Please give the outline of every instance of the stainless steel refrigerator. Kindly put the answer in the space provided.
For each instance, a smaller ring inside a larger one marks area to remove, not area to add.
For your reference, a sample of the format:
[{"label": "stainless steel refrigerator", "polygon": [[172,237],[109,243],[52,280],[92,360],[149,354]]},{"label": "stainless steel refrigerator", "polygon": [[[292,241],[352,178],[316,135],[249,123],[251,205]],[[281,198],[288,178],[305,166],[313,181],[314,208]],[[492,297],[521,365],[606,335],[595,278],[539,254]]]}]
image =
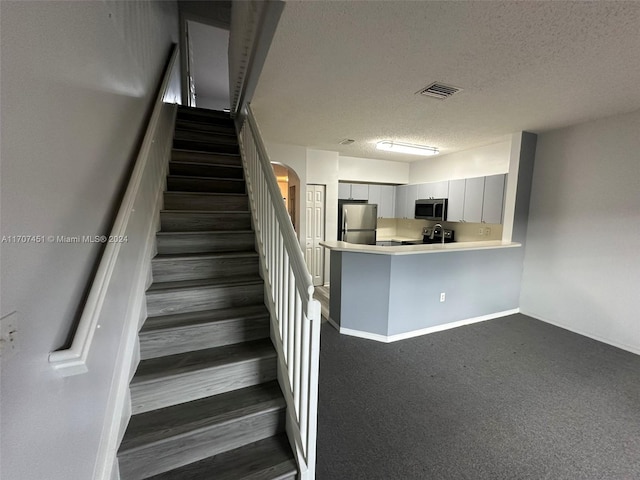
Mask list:
[{"label": "stainless steel refrigerator", "polygon": [[351,201],[339,202],[339,214],[338,239],[350,243],[376,245],[377,210],[377,204],[357,203]]}]

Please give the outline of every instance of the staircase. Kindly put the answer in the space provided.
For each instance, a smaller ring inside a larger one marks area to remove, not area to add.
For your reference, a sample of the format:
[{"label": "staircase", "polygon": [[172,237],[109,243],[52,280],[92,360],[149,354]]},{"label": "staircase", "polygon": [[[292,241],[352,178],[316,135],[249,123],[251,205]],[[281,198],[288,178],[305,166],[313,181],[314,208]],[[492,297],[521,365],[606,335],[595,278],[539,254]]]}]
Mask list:
[{"label": "staircase", "polygon": [[141,360],[130,385],[132,416],[118,452],[121,480],[147,479],[286,480],[295,478],[299,472],[285,432],[285,402],[276,378],[276,352],[270,340],[269,314],[264,304],[262,279],[259,273],[259,263],[234,124],[226,113],[180,106],[177,116],[172,156],[157,241],[158,254],[152,261],[153,282],[147,291],[147,318],[139,334]]}]

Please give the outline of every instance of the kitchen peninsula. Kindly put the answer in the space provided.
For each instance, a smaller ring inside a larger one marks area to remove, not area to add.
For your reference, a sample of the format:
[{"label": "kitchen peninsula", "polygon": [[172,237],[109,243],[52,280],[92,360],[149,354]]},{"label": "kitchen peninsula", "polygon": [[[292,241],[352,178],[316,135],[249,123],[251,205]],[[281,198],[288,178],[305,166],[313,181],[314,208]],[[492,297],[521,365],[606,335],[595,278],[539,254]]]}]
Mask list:
[{"label": "kitchen peninsula", "polygon": [[523,250],[520,243],[493,241],[422,245],[386,246],[360,245],[337,241],[325,241],[320,244],[331,251],[330,306],[330,321],[343,333],[383,341],[393,341],[517,312]]}]

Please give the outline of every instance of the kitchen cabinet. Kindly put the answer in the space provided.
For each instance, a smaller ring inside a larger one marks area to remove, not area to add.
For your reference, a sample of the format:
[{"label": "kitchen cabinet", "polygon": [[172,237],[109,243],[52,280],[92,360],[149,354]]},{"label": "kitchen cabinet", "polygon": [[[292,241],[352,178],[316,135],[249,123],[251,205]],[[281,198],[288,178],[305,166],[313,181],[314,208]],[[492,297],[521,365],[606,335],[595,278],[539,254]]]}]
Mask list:
[{"label": "kitchen cabinet", "polygon": [[465,180],[465,187],[463,213],[463,220],[466,222],[480,223],[482,219],[483,198],[484,192],[484,177],[479,177],[475,178],[469,178]]},{"label": "kitchen cabinet", "polygon": [[418,199],[441,198],[448,198],[449,181],[443,181],[441,182],[432,182],[428,183],[418,184]]},{"label": "kitchen cabinet", "polygon": [[415,202],[418,198],[418,184],[412,185],[407,185],[407,194],[405,210],[405,218],[411,219],[415,219]]},{"label": "kitchen cabinet", "polygon": [[459,222],[464,220],[465,185],[466,181],[462,179],[460,180],[455,180],[449,181],[448,202],[447,221]]},{"label": "kitchen cabinet", "polygon": [[368,200],[368,194],[369,184],[351,184],[351,197],[355,200]]},{"label": "kitchen cabinet", "polygon": [[402,218],[413,219],[415,215],[415,201],[418,197],[418,185],[401,185],[396,187],[395,218]]},{"label": "kitchen cabinet", "polygon": [[368,194],[369,184],[342,183],[338,183],[338,199],[368,200]]},{"label": "kitchen cabinet", "polygon": [[478,223],[501,223],[502,217],[505,175],[496,175],[492,176],[472,178],[449,181],[448,208],[447,221],[460,221]]},{"label": "kitchen cabinet", "polygon": [[495,175],[484,177],[484,194],[482,208],[482,222],[497,224],[502,223],[502,218],[504,198],[504,192],[506,175],[502,174],[503,175]]},{"label": "kitchen cabinet", "polygon": [[406,205],[407,193],[408,185],[400,185],[396,187],[395,210],[395,218],[406,218]]},{"label": "kitchen cabinet", "polygon": [[349,199],[351,195],[351,184],[349,183],[338,183],[338,199]]},{"label": "kitchen cabinet", "polygon": [[389,185],[371,184],[369,186],[369,196],[368,201],[369,203],[378,205],[378,218],[394,218],[395,214],[395,190],[394,186]]}]

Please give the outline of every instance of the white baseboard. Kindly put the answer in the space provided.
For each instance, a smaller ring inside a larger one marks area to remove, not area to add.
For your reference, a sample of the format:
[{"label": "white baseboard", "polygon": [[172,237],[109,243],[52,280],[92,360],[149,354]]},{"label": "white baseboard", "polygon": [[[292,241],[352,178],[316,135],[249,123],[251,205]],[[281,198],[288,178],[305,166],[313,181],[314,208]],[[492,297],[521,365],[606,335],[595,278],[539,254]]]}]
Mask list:
[{"label": "white baseboard", "polygon": [[519,308],[513,309],[490,314],[449,323],[403,333],[388,336],[384,335],[345,328],[337,326],[335,322],[329,319],[329,322],[342,334],[368,339],[385,343],[391,343],[397,341],[433,333],[463,326],[519,313]]},{"label": "white baseboard", "polygon": [[640,355],[640,348],[625,344],[601,337],[600,336],[585,332],[558,322],[547,319],[535,314],[527,312],[522,312],[523,314],[535,319],[558,327],[600,342],[613,346],[637,355]]}]

